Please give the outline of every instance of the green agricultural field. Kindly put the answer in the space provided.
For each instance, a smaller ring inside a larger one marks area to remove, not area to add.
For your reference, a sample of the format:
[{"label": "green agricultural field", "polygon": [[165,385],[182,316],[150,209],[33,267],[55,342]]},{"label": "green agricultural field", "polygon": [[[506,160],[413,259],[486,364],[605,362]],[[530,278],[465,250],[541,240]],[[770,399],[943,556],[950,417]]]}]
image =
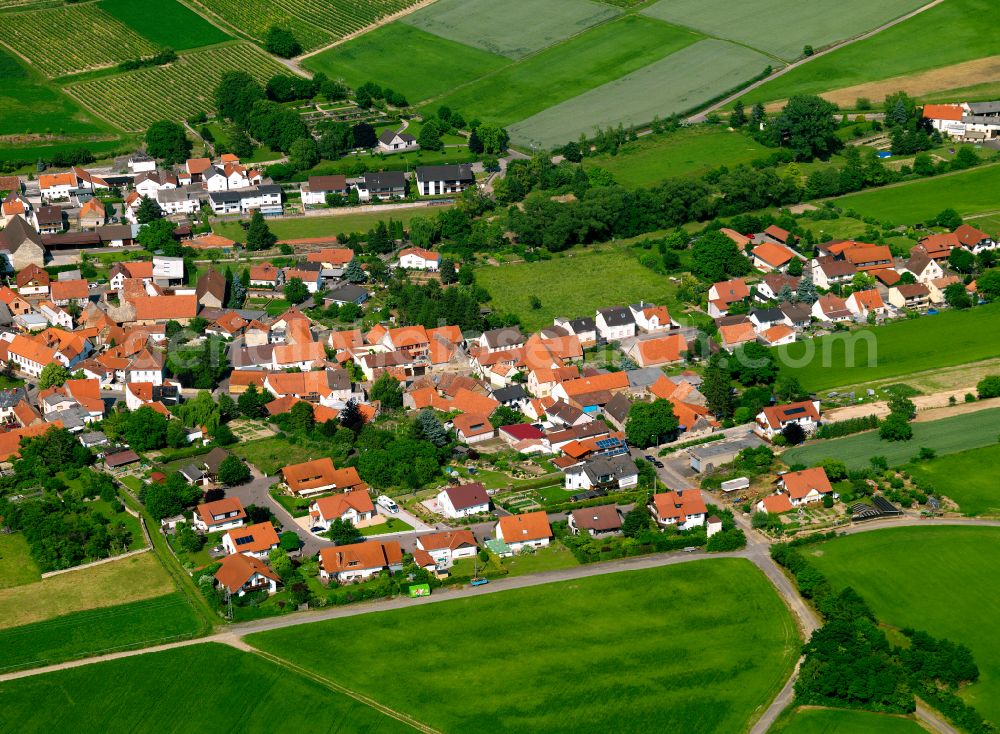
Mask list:
[{"label": "green agricultural field", "polygon": [[368,81],[373,81],[402,93],[412,105],[439,95],[511,63],[507,59],[471,46],[442,38],[401,22],[394,22],[306,59],[303,65],[315,72],[324,72],[333,79],[340,78],[354,88]]},{"label": "green agricultural field", "polygon": [[792,60],[802,55],[804,45],[809,44],[817,49],[864,32],[902,15],[923,4],[921,0],[883,0],[875,4],[864,0],[848,0],[833,7],[820,2],[789,3],[785,0],[753,0],[707,6],[698,0],[661,0],[642,12],[666,21],[693,28],[712,36],[737,42],[766,52],[785,60]]},{"label": "green agricultural field", "polygon": [[921,180],[912,183],[849,195],[835,200],[835,204],[845,209],[853,209],[865,216],[876,217],[880,222],[898,225],[923,223],[947,207],[953,208],[963,215],[992,211],[998,208],[996,191],[1000,189],[1000,165],[988,165],[957,174],[936,178]]},{"label": "green agricultural field", "polygon": [[412,25],[441,37],[480,48],[486,51],[516,59],[538,51],[594,25],[615,16],[619,11],[607,5],[587,0],[546,0],[543,6],[534,0],[439,0],[432,5],[403,18],[402,22]]},{"label": "green agricultural field", "polygon": [[30,556],[30,549],[22,533],[5,534],[0,534],[0,589],[13,587],[40,581],[41,577],[38,567]]},{"label": "green agricultural field", "polygon": [[[484,121],[506,125],[524,119],[594,88],[636,71],[698,41],[701,35],[637,15],[629,15],[603,24],[544,50],[463,87],[435,102],[460,111],[468,117],[477,117]],[[629,39],[627,44],[622,43],[623,38]]]},{"label": "green agricultural field", "polygon": [[120,20],[139,34],[158,45],[180,51],[227,41],[231,37],[176,0],[144,0],[141,4],[124,0],[99,0],[100,9]]},{"label": "green agricultural field", "polygon": [[[780,688],[793,666],[799,644],[794,622],[764,575],[743,559],[714,559],[655,569],[606,575],[292,628],[248,637],[250,644],[314,671],[445,732],[563,732],[600,731],[609,734],[681,730],[688,734],[741,731]],[[379,649],[405,651],[405,655],[371,654],[372,630],[377,630]],[[414,685],[386,685],[403,670]],[[433,630],[448,629],[448,634],[429,634]]]},{"label": "green agricultural field", "polygon": [[0,631],[0,646],[5,651],[0,665],[0,673],[20,668],[50,665],[67,660],[115,651],[161,644],[196,635],[203,625],[182,595],[176,593],[112,607],[79,612],[27,625]]},{"label": "green agricultural field", "polygon": [[646,124],[657,116],[663,117],[695,109],[728,90],[741,85],[771,63],[766,56],[745,47],[714,39],[705,39],[636,71],[549,108],[510,127],[512,140],[524,144],[532,143],[548,147],[578,138],[581,133],[591,135],[597,127]]},{"label": "green agricultural field", "polygon": [[1000,314],[1000,305],[989,304],[966,311],[948,311],[937,314],[839,334],[834,334],[777,348],[778,361],[784,374],[795,375],[807,391],[818,392],[838,387],[861,385],[882,379],[978,361],[1000,356],[1000,334],[993,328]]},{"label": "green agricultural field", "polygon": [[674,133],[646,136],[622,146],[616,155],[600,155],[584,159],[585,168],[599,167],[608,170],[620,184],[630,187],[647,187],[655,185],[667,178],[701,175],[724,164],[730,168],[768,155],[771,151],[745,135],[720,128],[687,128]]},{"label": "green agricultural field", "polygon": [[994,444],[911,465],[908,469],[923,489],[946,496],[958,503],[963,513],[967,515],[1000,515],[1000,488],[996,476],[996,468],[1000,463],[1000,445]]},{"label": "green agricultural field", "polygon": [[279,731],[314,732],[318,734],[391,734],[414,731],[408,726],[342,694],[259,657],[218,644],[207,643],[31,677],[2,684],[4,704],[0,709],[0,730],[25,732],[70,730],[79,734],[102,734],[113,731],[155,734],[167,731],[237,731],[247,734],[266,734]]},{"label": "green agricultural field", "polygon": [[99,8],[97,4],[81,4],[38,9],[3,15],[4,42],[44,73],[52,77],[105,67],[155,53],[160,48],[155,44]]},{"label": "green agricultural field", "polygon": [[183,53],[177,62],[168,65],[142,69],[109,77],[103,77],[69,85],[65,91],[99,111],[113,123],[127,130],[140,131],[159,119],[185,119],[195,114],[214,110],[213,90],[225,72],[233,70],[246,71],[263,84],[275,74],[287,72],[286,68],[257,47],[246,42]]},{"label": "green agricultural field", "polygon": [[[512,313],[520,317],[524,327],[533,331],[552,323],[553,318],[561,316],[572,318],[593,315],[596,309],[615,304],[632,304],[644,299],[650,302],[671,306],[675,304],[675,288],[668,279],[641,265],[632,253],[618,249],[599,251],[580,249],[549,260],[531,263],[502,264],[498,267],[481,267],[476,270],[476,281],[492,295],[491,308],[500,313]],[[533,310],[530,299],[535,295],[541,300],[541,307]],[[614,284],[613,294],[609,295],[608,284]]]},{"label": "green agricultural field", "polygon": [[926,734],[926,730],[912,719],[869,712],[841,709],[798,708],[787,718],[779,721],[771,730],[771,734]]},{"label": "green agricultural field", "polygon": [[837,588],[851,586],[870,604],[880,621],[899,628],[909,627],[966,644],[972,651],[981,672],[981,680],[963,691],[962,697],[992,721],[1000,721],[1000,628],[990,622],[1000,614],[1000,598],[995,580],[1000,572],[1000,530],[994,528],[916,527],[872,531],[837,539],[809,549],[810,559]]},{"label": "green agricultural field", "polygon": [[0,629],[18,627],[81,611],[108,607],[170,594],[176,590],[169,576],[154,553],[148,552],[101,565],[57,575],[39,581],[0,590]]},{"label": "green agricultural field", "polygon": [[[281,240],[289,240],[320,237],[334,237],[339,234],[348,234],[352,232],[367,232],[377,225],[379,221],[392,219],[406,224],[415,216],[431,217],[448,207],[442,206],[435,206],[380,211],[324,217],[310,217],[272,221],[268,223],[271,230]],[[238,222],[218,222],[213,225],[213,232],[237,241],[244,241],[246,234]]]},{"label": "green agricultural field", "polygon": [[814,465],[827,458],[835,458],[844,462],[849,469],[869,467],[869,458],[876,455],[885,456],[891,466],[900,466],[913,460],[922,447],[932,448],[940,456],[996,444],[1000,429],[1000,408],[992,408],[933,421],[912,423],[913,435],[910,441],[894,442],[881,441],[876,430],[835,439],[820,440],[793,448],[782,454],[782,458],[788,465],[797,464]]},{"label": "green agricultural field", "polygon": [[947,0],[941,4],[870,38],[847,46],[805,64],[747,94],[744,100],[747,104],[786,99],[796,94],[814,94],[882,79],[899,77],[997,54],[996,44],[988,33],[983,33],[983,21],[996,7],[993,0]]}]

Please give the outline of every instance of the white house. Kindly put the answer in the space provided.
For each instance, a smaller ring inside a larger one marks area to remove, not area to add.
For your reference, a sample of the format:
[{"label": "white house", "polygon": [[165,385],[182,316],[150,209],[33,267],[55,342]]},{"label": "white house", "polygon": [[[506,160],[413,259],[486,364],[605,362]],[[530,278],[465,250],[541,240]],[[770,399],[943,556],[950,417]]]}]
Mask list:
[{"label": "white house", "polygon": [[301,200],[304,205],[321,205],[326,204],[326,198],[328,194],[334,194],[342,196],[348,196],[349,188],[346,177],[342,175],[330,175],[328,176],[311,176],[300,186]]},{"label": "white house", "polygon": [[400,255],[397,267],[405,269],[435,271],[439,270],[441,258],[440,254],[432,251],[417,247],[411,247],[400,251]]},{"label": "white house", "polygon": [[404,132],[398,132],[387,130],[378,137],[378,148],[383,151],[390,152],[414,149],[418,147],[417,142],[415,137]]},{"label": "white house", "polygon": [[564,485],[566,490],[615,489],[625,489],[637,486],[638,482],[638,468],[630,456],[626,455],[604,457],[600,456],[565,470]]},{"label": "white house", "polygon": [[127,167],[135,174],[139,174],[148,172],[152,172],[156,170],[156,162],[154,158],[144,153],[138,152],[130,157],[127,163]]},{"label": "white house", "polygon": [[670,317],[668,310],[665,306],[657,306],[643,302],[629,306],[630,311],[638,329],[644,332],[655,332],[679,328],[679,324]]},{"label": "white house", "polygon": [[320,549],[320,578],[324,581],[335,581],[340,584],[360,582],[379,574],[383,569],[394,573],[402,570],[402,550],[398,541],[379,542],[369,541],[355,544]]},{"label": "white house", "polygon": [[183,283],[184,277],[184,260],[180,257],[170,257],[154,255],[152,277],[157,284],[167,286]]},{"label": "white house", "polygon": [[223,548],[230,554],[238,553],[263,560],[267,559],[271,551],[279,547],[279,538],[273,525],[269,522],[263,522],[232,529],[225,533],[222,539]]},{"label": "white house", "polygon": [[488,513],[490,509],[490,499],[484,486],[480,482],[462,485],[446,487],[440,490],[436,497],[441,514],[453,519]]},{"label": "white house", "polygon": [[655,520],[660,527],[674,526],[681,530],[686,530],[705,524],[707,509],[699,489],[687,489],[654,494],[650,503],[649,508]]},{"label": "white house", "polygon": [[793,507],[820,501],[827,495],[832,495],[833,490],[825,471],[821,466],[794,472],[787,472],[779,477],[778,485],[788,492],[789,499]]},{"label": "white house", "polygon": [[543,511],[537,511],[518,515],[512,515],[501,517],[495,529],[495,538],[504,541],[510,550],[509,555],[517,555],[527,548],[537,549],[547,547],[552,537],[552,531],[548,521],[547,514]]},{"label": "white house", "polygon": [[328,531],[335,520],[349,521],[356,526],[361,522],[366,522],[372,520],[376,513],[368,491],[359,489],[316,499],[309,506],[309,514],[313,529],[319,528],[322,532]]},{"label": "white house", "polygon": [[475,177],[470,164],[454,164],[452,165],[427,166],[417,167],[416,172],[418,191],[421,196],[429,196],[460,193],[475,183]]},{"label": "white house", "polygon": [[192,516],[192,524],[195,529],[205,532],[213,532],[229,530],[243,526],[247,516],[240,500],[233,496],[207,503],[199,504],[195,509]]},{"label": "white house", "polygon": [[417,538],[417,549],[426,552],[434,561],[438,568],[450,568],[457,559],[474,557],[478,551],[474,535],[468,530],[453,530],[444,532],[428,533]]},{"label": "white house", "polygon": [[612,307],[598,310],[595,319],[595,324],[598,335],[606,341],[616,341],[635,336],[636,332],[636,323],[630,309],[625,307]]},{"label": "white house", "polygon": [[755,418],[756,424],[754,430],[759,434],[773,440],[785,427],[792,423],[797,423],[807,436],[818,428],[820,421],[820,404],[817,400],[765,407]]}]

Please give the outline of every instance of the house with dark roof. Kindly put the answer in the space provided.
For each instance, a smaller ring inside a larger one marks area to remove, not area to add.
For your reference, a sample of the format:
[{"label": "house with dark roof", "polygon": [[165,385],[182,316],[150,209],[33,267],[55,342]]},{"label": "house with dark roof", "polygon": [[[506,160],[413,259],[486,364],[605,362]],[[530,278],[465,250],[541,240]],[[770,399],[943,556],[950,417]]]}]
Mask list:
[{"label": "house with dark roof", "polygon": [[595,317],[595,324],[598,335],[606,341],[615,341],[636,336],[636,324],[631,309],[623,306],[618,306],[598,310]]},{"label": "house with dark roof", "polygon": [[617,490],[637,486],[638,480],[638,468],[632,458],[627,454],[611,456],[598,456],[584,463],[568,468],[565,472],[564,488],[568,490],[580,489]]},{"label": "house with dark roof", "polygon": [[384,130],[378,138],[378,147],[380,151],[391,152],[416,149],[418,145],[415,137],[405,132],[399,132],[391,130]]},{"label": "house with dark roof", "polygon": [[48,258],[49,252],[40,235],[21,217],[15,217],[10,222],[0,233],[0,253],[8,262],[10,270],[17,272],[32,264],[43,267]]},{"label": "house with dark roof", "polygon": [[483,484],[479,483],[471,483],[462,485],[446,487],[439,491],[436,497],[440,512],[447,517],[456,519],[473,515],[488,513],[491,505],[491,501]]},{"label": "house with dark roof", "polygon": [[431,196],[460,193],[475,183],[475,178],[470,163],[445,165],[416,167],[416,176],[418,191],[421,196]]},{"label": "house with dark roof", "polygon": [[307,181],[301,184],[300,188],[302,203],[306,205],[319,205],[326,204],[327,195],[332,194],[346,197],[349,193],[349,185],[345,176],[341,175],[329,175],[325,176],[310,176]]},{"label": "house with dark roof", "polygon": [[568,335],[575,335],[583,346],[597,342],[597,329],[595,319],[591,317],[584,317],[572,319],[558,317],[554,319],[554,326],[564,329]]},{"label": "house with dark roof", "polygon": [[222,308],[225,303],[227,285],[225,277],[215,269],[211,268],[198,278],[196,289],[197,302],[203,307],[214,308]]},{"label": "house with dark roof", "polygon": [[407,182],[405,173],[400,171],[387,171],[383,172],[366,172],[357,185],[360,199],[365,202],[374,199],[386,200],[393,198],[401,198],[406,196]]},{"label": "house with dark roof", "polygon": [[588,531],[591,536],[599,538],[616,534],[621,530],[622,520],[622,515],[616,505],[612,504],[574,510],[567,519],[569,529],[575,536],[582,531]]}]

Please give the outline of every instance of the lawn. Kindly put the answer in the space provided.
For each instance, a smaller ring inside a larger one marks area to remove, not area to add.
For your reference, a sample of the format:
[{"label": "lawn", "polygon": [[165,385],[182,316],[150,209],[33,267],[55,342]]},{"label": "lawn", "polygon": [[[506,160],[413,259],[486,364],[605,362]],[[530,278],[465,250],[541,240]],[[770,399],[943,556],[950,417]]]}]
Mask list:
[{"label": "lawn", "polygon": [[275,436],[236,444],[231,447],[233,452],[252,464],[269,476],[275,476],[281,468],[287,465],[299,463],[321,458],[326,454],[313,443],[292,443],[286,439]]},{"label": "lawn", "polygon": [[368,81],[373,81],[403,94],[412,105],[442,94],[510,63],[509,59],[460,43],[437,36],[401,22],[394,22],[306,59],[303,65],[315,72],[324,72],[332,78],[339,78],[355,88]]},{"label": "lawn", "polygon": [[568,548],[557,542],[553,542],[550,546],[525,555],[518,555],[501,559],[501,564],[507,569],[510,576],[525,575],[579,566],[579,562]]},{"label": "lawn", "polygon": [[619,11],[606,5],[588,0],[547,0],[542,7],[534,0],[439,0],[432,5],[403,18],[402,22],[415,26],[440,37],[477,47],[488,52],[516,59],[537,51],[578,33],[589,27],[615,16]]},{"label": "lawn", "polygon": [[175,593],[146,600],[75,613],[10,629],[0,630],[0,647],[5,651],[0,666],[0,673],[23,667],[36,667],[113,651],[150,646],[196,635],[203,630],[203,624],[181,594]]},{"label": "lawn", "polygon": [[618,183],[628,187],[651,187],[670,177],[701,176],[710,170],[723,165],[730,167],[768,156],[770,150],[745,135],[720,128],[686,128],[674,133],[646,136],[622,146],[616,155],[599,155],[584,159],[585,168],[599,167],[610,171]]},{"label": "lawn", "polygon": [[836,709],[798,708],[788,718],[784,717],[771,728],[771,734],[925,734],[926,730],[912,719],[863,711]]},{"label": "lawn", "polygon": [[522,144],[534,144],[549,147],[577,139],[581,133],[591,135],[597,127],[643,125],[657,116],[662,118],[696,109],[727,91],[744,83],[764,70],[772,62],[769,58],[746,47],[715,39],[705,39],[637,70],[549,108],[510,127],[511,139]]},{"label": "lawn", "polygon": [[388,517],[386,522],[379,524],[361,528],[361,534],[364,536],[369,536],[400,532],[412,531],[413,527],[404,521],[394,517]]},{"label": "lawn", "polygon": [[706,5],[698,0],[661,0],[642,11],[650,16],[698,30],[714,37],[728,39],[769,53],[785,60],[792,60],[802,55],[805,44],[819,48],[874,28],[923,4],[922,0],[883,0],[875,4],[864,0],[845,0],[834,7],[822,2],[789,3],[785,0],[748,0],[744,2]]},{"label": "lawn", "polygon": [[994,444],[934,459],[907,467],[922,489],[946,496],[958,503],[963,513],[967,515],[1000,515],[1000,486],[996,478],[996,468],[1000,463],[1000,445]]},{"label": "lawn", "polygon": [[993,328],[1000,313],[1000,304],[989,304],[966,311],[948,311],[932,316],[926,316],[800,342],[776,349],[782,373],[796,376],[807,391],[818,392],[849,385],[862,385],[876,380],[973,362],[1000,356],[1000,334]]},{"label": "lawn", "polygon": [[[983,34],[983,18],[995,11],[995,0],[948,0],[943,3],[874,36],[817,58],[747,94],[744,100],[748,106],[757,101],[784,100],[796,94],[813,94],[880,79],[902,76],[996,54],[996,44],[990,34]],[[935,43],[926,43],[932,37]]]},{"label": "lawn", "polygon": [[989,622],[1000,614],[1000,596],[994,581],[1000,573],[1000,530],[993,528],[917,527],[881,530],[840,538],[809,550],[812,562],[827,575],[835,587],[851,586],[870,604],[880,621],[899,628],[910,627],[966,644],[972,651],[981,672],[981,680],[964,691],[963,697],[991,721],[1000,721],[1000,628]]},{"label": "lawn", "polygon": [[164,595],[175,591],[169,576],[153,552],[149,552],[89,568],[56,575],[37,582],[0,590],[0,629],[20,626],[90,609],[103,608]]},{"label": "lawn", "polygon": [[[668,279],[641,265],[632,254],[619,248],[601,251],[576,250],[548,260],[531,263],[504,264],[498,267],[481,267],[476,270],[476,281],[492,295],[491,307],[497,312],[517,314],[526,329],[533,331],[552,323],[553,318],[561,316],[570,318],[593,316],[596,309],[618,304],[625,305],[635,303],[643,299],[656,304],[674,305],[674,288]],[[529,301],[533,295],[541,300],[541,308],[533,309]],[[608,285],[614,283],[614,290],[609,292]]]},{"label": "lawn", "polygon": [[238,731],[248,734],[293,731],[339,734],[392,734],[413,729],[361,703],[258,656],[218,644],[208,643],[118,660],[3,683],[4,706],[0,707],[0,731],[72,731],[78,734],[100,734],[111,731],[158,734],[169,731]]},{"label": "lawn", "polygon": [[891,466],[899,466],[910,462],[924,446],[930,448],[940,455],[951,454],[995,444],[1000,433],[1000,408],[993,408],[933,421],[912,423],[913,437],[910,441],[892,442],[882,441],[876,430],[841,438],[817,441],[791,449],[782,454],[782,459],[788,464],[803,464],[811,466],[826,458],[835,458],[844,462],[849,469],[869,467],[869,457],[877,455],[885,456]]},{"label": "lawn", "polygon": [[[440,151],[420,150],[388,154],[367,152],[350,154],[337,160],[324,160],[312,169],[298,173],[296,180],[306,180],[309,176],[341,174],[350,177],[360,176],[366,172],[381,171],[413,171],[417,166],[430,165],[442,165],[477,161],[477,156],[468,150],[467,143],[463,138],[462,144],[454,145],[457,139],[445,134],[443,140],[447,147]],[[416,135],[417,124],[412,131],[408,128],[408,133]]]},{"label": "lawn", "polygon": [[[642,571],[625,572],[486,595],[253,635],[247,639],[251,644],[349,686],[444,732],[600,732],[683,731],[687,734],[742,731],[784,682],[798,654],[799,640],[790,614],[762,574],[745,560],[718,559]],[[405,675],[420,685],[386,685],[401,672],[399,656],[371,654],[372,629],[377,629],[379,649],[406,650]]]},{"label": "lawn", "polygon": [[124,0],[100,0],[98,5],[102,10],[118,19],[144,37],[162,47],[172,48],[177,51],[190,49],[230,40],[230,36],[176,0],[144,0],[141,4]]},{"label": "lawn", "polygon": [[904,185],[872,190],[846,196],[835,200],[836,205],[846,210],[852,209],[865,216],[874,217],[884,223],[896,225],[911,225],[925,222],[946,208],[953,208],[963,215],[994,211],[999,207],[996,192],[1000,187],[1000,165],[988,165],[958,174],[917,181]]},{"label": "lawn", "polygon": [[11,534],[0,534],[0,590],[40,581],[41,577],[39,569],[30,556],[30,550],[27,542],[21,532]]},{"label": "lawn", "polygon": [[[332,216],[320,216],[272,220],[268,222],[269,229],[281,240],[287,240],[322,237],[331,237],[352,232],[366,233],[377,225],[379,221],[392,219],[406,224],[416,216],[432,217],[448,207],[438,205],[427,207],[423,206],[401,209],[387,209],[361,213]],[[214,222],[213,231],[236,241],[244,241],[246,234],[239,222]]]},{"label": "lawn", "polygon": [[584,92],[635,71],[699,40],[701,36],[686,29],[681,29],[633,14],[611,22],[603,24],[464,86],[436,102],[485,121],[505,125],[524,119]]}]

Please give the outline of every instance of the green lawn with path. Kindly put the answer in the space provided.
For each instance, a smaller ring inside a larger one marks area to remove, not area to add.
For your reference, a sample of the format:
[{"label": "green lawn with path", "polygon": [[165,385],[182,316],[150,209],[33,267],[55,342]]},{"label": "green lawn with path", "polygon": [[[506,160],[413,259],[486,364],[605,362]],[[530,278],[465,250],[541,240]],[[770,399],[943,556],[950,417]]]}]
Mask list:
[{"label": "green lawn with path", "polygon": [[864,711],[842,709],[798,708],[791,714],[778,721],[770,731],[771,734],[927,734],[925,730],[913,719]]},{"label": "green lawn with path", "polygon": [[[690,734],[742,731],[778,691],[792,669],[800,644],[795,625],[786,607],[761,572],[743,559],[713,559],[654,569],[617,573],[325,622],[248,636],[249,643],[353,688],[444,732],[564,732],[599,731],[609,734],[678,730]],[[405,676],[420,685],[386,685],[402,671],[399,655],[371,654],[374,629],[381,650],[405,650]],[[429,630],[447,630],[447,634],[430,634]]]},{"label": "green lawn with path", "polygon": [[997,480],[997,468],[1000,464],[1000,445],[995,444],[936,458],[907,467],[923,490],[946,496],[958,503],[962,512],[967,515],[1000,515],[1000,484]]},{"label": "green lawn with path", "polygon": [[933,421],[912,423],[913,435],[912,440],[891,442],[881,440],[877,430],[852,435],[841,438],[814,441],[788,450],[782,454],[782,458],[788,465],[797,464],[814,465],[827,458],[835,458],[844,462],[849,469],[868,467],[870,457],[878,455],[886,457],[891,467],[909,463],[915,458],[921,448],[931,448],[939,455],[951,454],[995,444],[1000,433],[1000,408],[991,408],[974,412]]},{"label": "green lawn with path", "polygon": [[[517,314],[526,329],[533,331],[551,323],[554,317],[562,316],[572,318],[594,315],[595,310],[617,304],[626,305],[643,300],[662,305],[674,306],[676,288],[668,279],[641,265],[631,252],[618,248],[605,249],[576,249],[544,261],[506,264],[496,267],[481,267],[476,270],[476,279],[492,296],[491,306],[496,312]],[[541,308],[532,308],[531,296],[536,296],[541,302]],[[609,292],[609,284],[614,284],[613,290]]]},{"label": "green lawn with path", "polygon": [[220,644],[208,643],[108,662],[2,683],[3,704],[0,708],[0,731],[72,731],[76,734],[102,734],[113,731],[156,734],[167,731],[238,732],[245,734],[269,734],[280,731],[325,734],[391,734],[413,732],[412,728],[320,683],[251,653],[242,652]]},{"label": "green lawn with path", "polygon": [[966,311],[946,311],[938,314],[894,322],[878,327],[867,327],[849,332],[838,333],[775,348],[782,374],[794,375],[808,392],[822,392],[833,388],[860,385],[878,380],[984,360],[1000,356],[1000,332],[994,328],[1000,313],[1000,304],[988,304]]},{"label": "green lawn with path", "polygon": [[394,517],[387,517],[386,522],[361,528],[361,534],[364,536],[371,536],[391,533],[412,531],[413,527],[401,519]]},{"label": "green lawn with path", "polygon": [[971,649],[981,672],[980,680],[962,692],[961,696],[992,721],[1000,721],[1000,628],[991,622],[1000,614],[1000,597],[995,580],[1000,574],[1000,528],[924,526],[888,529],[856,534],[804,549],[811,562],[830,579],[835,588],[851,586],[869,603],[880,621],[898,628],[910,627],[965,644]]}]

